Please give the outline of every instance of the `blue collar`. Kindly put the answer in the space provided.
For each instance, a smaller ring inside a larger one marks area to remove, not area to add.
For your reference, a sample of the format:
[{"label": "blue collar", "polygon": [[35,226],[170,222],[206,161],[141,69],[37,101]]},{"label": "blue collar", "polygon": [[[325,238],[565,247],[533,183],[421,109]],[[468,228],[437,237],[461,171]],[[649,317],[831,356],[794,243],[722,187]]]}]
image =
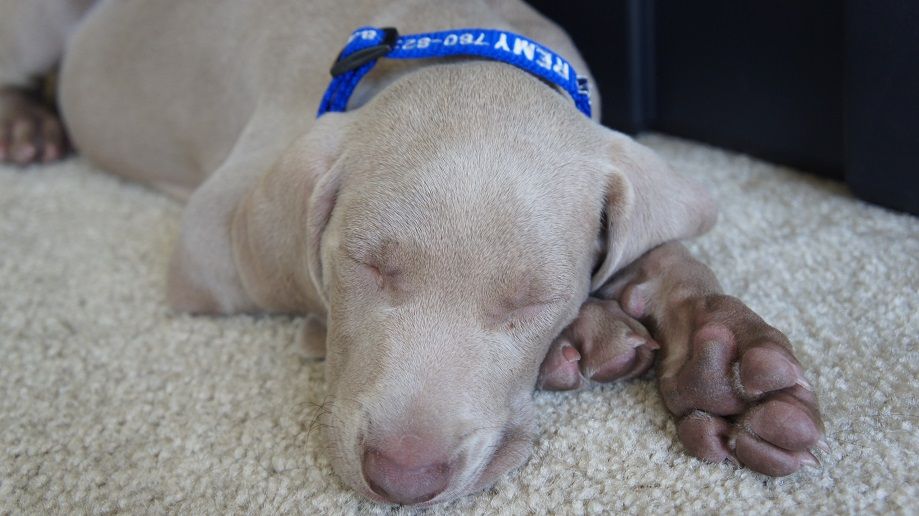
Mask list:
[{"label": "blue collar", "polygon": [[317,116],[330,112],[343,112],[357,84],[373,67],[379,58],[384,57],[395,59],[422,59],[462,55],[481,57],[513,65],[562,88],[572,97],[577,108],[588,117],[592,116],[587,78],[578,76],[568,61],[549,49],[523,36],[510,32],[486,29],[464,29],[400,36],[395,28],[362,27],[352,34],[331,70],[333,78],[321,101]]}]

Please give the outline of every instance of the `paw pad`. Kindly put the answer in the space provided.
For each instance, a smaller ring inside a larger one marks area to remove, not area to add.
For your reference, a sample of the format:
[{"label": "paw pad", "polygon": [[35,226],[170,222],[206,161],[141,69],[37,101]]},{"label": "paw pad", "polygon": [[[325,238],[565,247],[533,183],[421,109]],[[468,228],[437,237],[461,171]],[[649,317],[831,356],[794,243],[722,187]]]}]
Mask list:
[{"label": "paw pad", "polygon": [[816,398],[784,335],[764,322],[737,299],[722,296],[716,300],[699,304],[700,308],[692,320],[698,329],[688,332],[684,349],[670,345],[665,362],[670,368],[662,371],[660,383],[666,405],[678,418],[677,426],[678,436],[690,454],[711,462],[734,460],[756,471],[775,476],[783,476],[818,462],[809,449],[826,447]]}]

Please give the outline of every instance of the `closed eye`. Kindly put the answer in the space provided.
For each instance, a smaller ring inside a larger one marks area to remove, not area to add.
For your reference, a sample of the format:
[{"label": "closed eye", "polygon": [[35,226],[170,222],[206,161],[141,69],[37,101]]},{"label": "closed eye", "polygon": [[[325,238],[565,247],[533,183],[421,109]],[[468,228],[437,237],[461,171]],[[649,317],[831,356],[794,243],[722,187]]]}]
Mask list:
[{"label": "closed eye", "polygon": [[377,266],[370,264],[361,263],[358,265],[371,275],[374,281],[380,289],[385,288],[385,276]]},{"label": "closed eye", "polygon": [[502,310],[497,310],[487,314],[492,323],[510,330],[514,329],[520,324],[525,324],[529,322],[537,322],[544,318],[548,319],[551,313],[550,309],[568,300],[570,296],[558,296],[545,300],[527,304],[523,306],[513,307],[506,307]]},{"label": "closed eye", "polygon": [[370,277],[380,290],[396,287],[401,276],[401,270],[390,267],[384,267],[372,262],[357,259],[349,254],[345,254],[349,259],[355,263],[359,272]]}]

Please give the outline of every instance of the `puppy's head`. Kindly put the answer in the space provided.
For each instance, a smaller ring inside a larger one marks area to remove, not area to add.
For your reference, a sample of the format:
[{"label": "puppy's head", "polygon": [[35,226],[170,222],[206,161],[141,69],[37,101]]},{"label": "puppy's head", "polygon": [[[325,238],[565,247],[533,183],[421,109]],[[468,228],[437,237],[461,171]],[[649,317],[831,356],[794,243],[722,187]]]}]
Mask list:
[{"label": "puppy's head", "polygon": [[[359,492],[375,500],[409,504],[438,502],[485,487],[527,458],[533,431],[531,397],[541,362],[553,339],[572,321],[591,288],[605,281],[622,265],[663,241],[695,234],[710,224],[713,213],[703,193],[671,173],[646,149],[583,118],[565,98],[529,76],[503,65],[485,63],[434,67],[405,78],[356,112],[324,115],[247,198],[234,223],[237,260],[243,284],[260,306],[292,309],[319,298],[327,315],[327,373],[331,400],[323,414],[332,463],[341,477]],[[490,81],[491,89],[474,86],[475,81]]]}]

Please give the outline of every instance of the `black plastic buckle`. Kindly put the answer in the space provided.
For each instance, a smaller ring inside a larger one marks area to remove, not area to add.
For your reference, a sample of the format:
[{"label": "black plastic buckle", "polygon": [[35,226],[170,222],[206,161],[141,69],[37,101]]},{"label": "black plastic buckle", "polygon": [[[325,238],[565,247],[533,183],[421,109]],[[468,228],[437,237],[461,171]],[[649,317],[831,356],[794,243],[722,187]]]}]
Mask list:
[{"label": "black plastic buckle", "polygon": [[399,36],[397,29],[390,27],[382,28],[383,34],[383,38],[380,44],[358,50],[343,59],[340,54],[330,71],[331,75],[335,77],[360,67],[367,63],[385,56],[393,50]]}]

